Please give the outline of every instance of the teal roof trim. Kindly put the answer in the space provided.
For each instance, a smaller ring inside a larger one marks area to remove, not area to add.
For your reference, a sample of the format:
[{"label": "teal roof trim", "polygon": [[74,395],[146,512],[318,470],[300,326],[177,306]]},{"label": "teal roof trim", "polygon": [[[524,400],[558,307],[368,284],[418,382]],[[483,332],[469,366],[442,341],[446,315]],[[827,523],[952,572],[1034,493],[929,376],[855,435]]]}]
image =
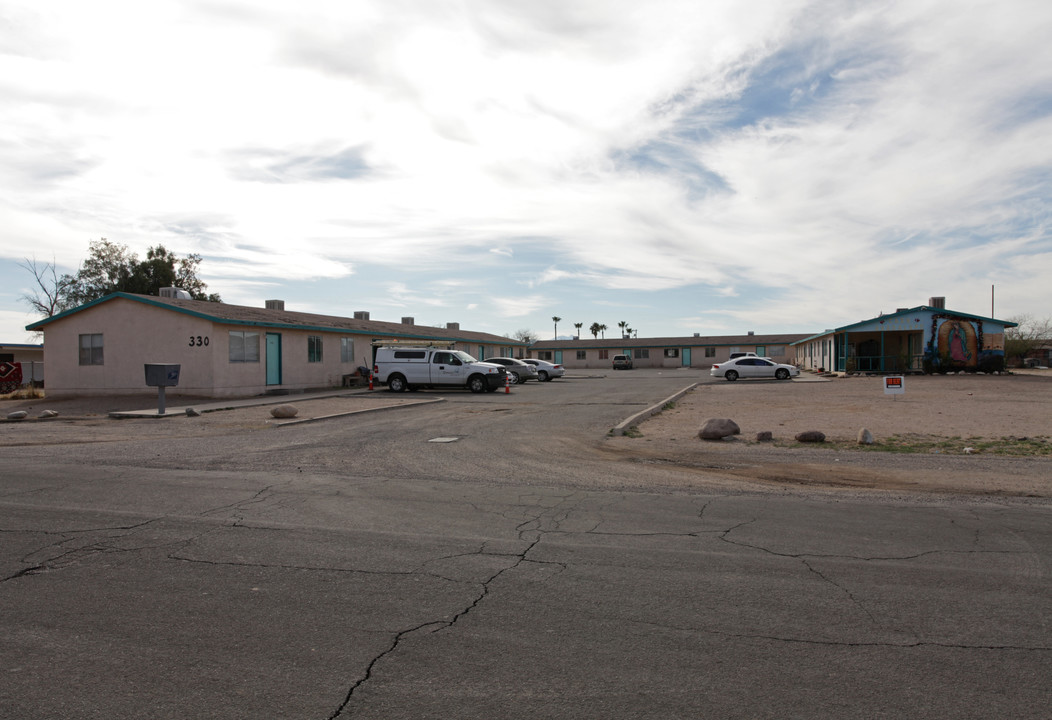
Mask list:
[{"label": "teal roof trim", "polygon": [[943,314],[1002,325],[1006,328],[1015,327],[1019,324],[1009,321],[970,314],[943,308],[935,308],[927,306],[919,306],[861,321],[822,332],[792,343],[792,345],[799,345],[816,339],[849,331],[874,323],[892,318],[919,313]]}]

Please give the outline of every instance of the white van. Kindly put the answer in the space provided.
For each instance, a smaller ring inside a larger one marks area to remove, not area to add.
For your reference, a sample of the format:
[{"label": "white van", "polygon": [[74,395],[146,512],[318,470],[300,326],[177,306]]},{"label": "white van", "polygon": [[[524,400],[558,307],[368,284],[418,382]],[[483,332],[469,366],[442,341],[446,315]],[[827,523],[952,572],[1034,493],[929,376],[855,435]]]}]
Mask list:
[{"label": "white van", "polygon": [[492,392],[505,385],[507,372],[503,366],[479,361],[465,352],[444,347],[385,345],[377,347],[374,360],[373,373],[374,380],[387,386],[392,392],[402,392],[423,387],[465,387],[475,393]]}]

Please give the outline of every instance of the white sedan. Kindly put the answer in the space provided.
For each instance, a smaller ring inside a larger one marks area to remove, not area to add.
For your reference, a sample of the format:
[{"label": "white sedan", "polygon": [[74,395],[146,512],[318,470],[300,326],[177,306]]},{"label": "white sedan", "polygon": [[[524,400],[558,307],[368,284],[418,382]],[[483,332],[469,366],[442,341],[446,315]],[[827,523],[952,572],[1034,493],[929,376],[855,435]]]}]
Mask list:
[{"label": "white sedan", "polygon": [[549,381],[554,378],[561,377],[565,374],[565,370],[561,364],[554,364],[547,361],[529,358],[524,358],[523,362],[534,366],[537,369],[539,381]]},{"label": "white sedan", "polygon": [[776,363],[766,358],[754,357],[739,357],[711,366],[710,375],[714,377],[723,377],[729,381],[734,381],[740,378],[772,378],[780,380],[785,380],[799,375],[799,369],[792,365]]}]

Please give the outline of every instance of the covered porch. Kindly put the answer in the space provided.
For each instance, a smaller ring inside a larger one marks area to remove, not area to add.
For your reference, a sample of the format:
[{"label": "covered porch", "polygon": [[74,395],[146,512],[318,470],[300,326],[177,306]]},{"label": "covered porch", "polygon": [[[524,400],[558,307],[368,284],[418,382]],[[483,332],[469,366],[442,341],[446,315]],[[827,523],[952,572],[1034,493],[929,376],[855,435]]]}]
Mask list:
[{"label": "covered porch", "polygon": [[843,372],[908,373],[913,372],[919,373],[923,372],[923,329],[907,330],[861,330],[851,331],[845,330],[834,335],[834,345],[836,349],[836,370]]}]

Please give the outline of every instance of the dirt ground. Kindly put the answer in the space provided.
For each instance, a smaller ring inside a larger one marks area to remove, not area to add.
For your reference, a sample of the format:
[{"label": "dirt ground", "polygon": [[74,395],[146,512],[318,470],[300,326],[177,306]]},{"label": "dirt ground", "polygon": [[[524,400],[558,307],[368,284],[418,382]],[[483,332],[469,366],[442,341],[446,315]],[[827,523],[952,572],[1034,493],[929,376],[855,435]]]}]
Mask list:
[{"label": "dirt ground", "polygon": [[[701,385],[624,437],[597,438],[600,449],[628,462],[669,464],[690,474],[684,485],[746,483],[756,486],[955,493],[1052,498],[1052,371],[1033,371],[1004,376],[963,375],[906,377],[904,395],[885,395],[880,377],[850,377],[818,382],[724,382]],[[0,400],[0,420],[19,408],[29,412],[27,420],[16,423],[0,421],[0,446],[64,443],[90,428],[92,442],[126,439],[130,423],[136,423],[136,434],[157,437],[192,437],[227,431],[250,432],[265,430],[285,421],[272,418],[269,405],[145,420],[113,420],[108,412],[153,408],[156,396],[103,398]],[[299,409],[299,420],[406,404],[416,401],[386,392],[315,399],[288,398]],[[701,441],[696,434],[707,418],[724,416],[737,422],[742,434],[722,441]],[[819,429],[828,440],[818,447],[795,442],[796,433]],[[855,442],[861,427],[871,430],[878,444],[866,449]],[[209,403],[215,400],[180,397],[169,402],[169,407]],[[58,419],[35,419],[46,408],[60,412]],[[775,442],[757,442],[757,432],[772,431]]]},{"label": "dirt ground", "polygon": [[742,381],[699,386],[683,403],[646,423],[646,434],[661,437],[681,435],[680,427],[685,419],[732,418],[741,428],[743,437],[770,430],[778,439],[790,439],[803,430],[821,430],[829,440],[855,441],[859,429],[866,428],[879,438],[907,434],[969,438],[1052,436],[1052,376],[1022,375],[1000,376],[974,375],[906,376],[902,395],[885,395],[882,377],[860,377],[837,378],[827,382],[761,383]]},{"label": "dirt ground", "polygon": [[[1052,375],[1048,371],[997,376],[978,375],[906,376],[904,395],[885,395],[882,377],[835,378],[826,382],[730,382],[701,385],[624,436],[607,441],[611,451],[677,466],[713,477],[740,478],[772,486],[797,486],[1042,497],[1052,497]],[[708,418],[729,418],[739,425],[742,434],[719,441],[700,440],[697,433]],[[820,445],[795,442],[796,434],[810,430],[822,431],[828,440]],[[859,447],[857,437],[863,427],[873,433],[876,445]],[[761,431],[771,431],[774,442],[760,442],[755,438]]]},{"label": "dirt ground", "polygon": [[[156,409],[157,398],[143,396],[57,399],[40,398],[0,401],[0,419],[17,410],[25,410],[28,414],[27,419],[16,422],[0,422],[0,447],[7,445],[43,445],[70,441],[78,435],[90,434],[90,442],[126,439],[132,424],[138,437],[148,436],[153,438],[210,436],[218,432],[250,432],[264,430],[288,423],[404,405],[420,402],[421,398],[404,397],[385,392],[372,394],[348,394],[316,399],[290,396],[284,400],[298,410],[296,417],[288,419],[274,417],[269,413],[276,404],[206,411],[195,417],[188,416],[179,408],[223,404],[215,399],[180,396],[170,399],[165,417],[114,419],[109,413]],[[53,410],[59,413],[58,417],[44,420],[38,417],[43,410]]]}]

